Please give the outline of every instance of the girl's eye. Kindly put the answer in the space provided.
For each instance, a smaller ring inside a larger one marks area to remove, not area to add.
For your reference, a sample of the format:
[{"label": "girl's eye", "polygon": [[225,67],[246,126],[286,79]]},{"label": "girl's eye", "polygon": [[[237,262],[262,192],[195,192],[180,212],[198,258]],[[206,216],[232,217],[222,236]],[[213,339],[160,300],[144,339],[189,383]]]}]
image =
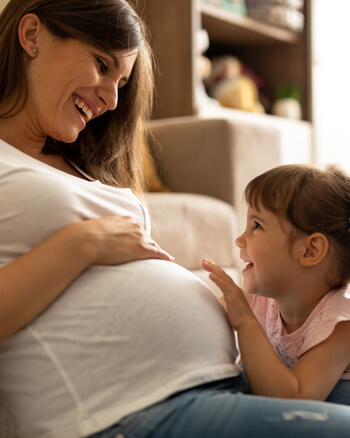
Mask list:
[{"label": "girl's eye", "polygon": [[101,73],[104,74],[108,69],[107,65],[100,59],[98,58],[96,58]]},{"label": "girl's eye", "polygon": [[261,229],[262,228],[260,224],[256,221],[254,221],[254,227],[252,228],[257,229]]}]

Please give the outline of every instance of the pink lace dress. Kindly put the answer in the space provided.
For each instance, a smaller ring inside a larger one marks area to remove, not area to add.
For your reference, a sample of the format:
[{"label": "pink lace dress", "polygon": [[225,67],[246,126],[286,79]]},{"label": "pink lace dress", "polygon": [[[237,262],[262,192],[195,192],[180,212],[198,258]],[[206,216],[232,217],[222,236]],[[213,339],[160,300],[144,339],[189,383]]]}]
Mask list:
[{"label": "pink lace dress", "polygon": [[[255,295],[251,306],[254,313],[266,333],[269,340],[277,353],[286,366],[292,368],[302,354],[323,341],[329,337],[333,331],[337,323],[350,320],[350,288],[329,292],[319,303],[314,309],[305,322],[299,329],[291,333],[287,333],[283,324],[277,304],[273,299]],[[345,371],[341,379],[344,380],[350,380],[350,369]]]}]

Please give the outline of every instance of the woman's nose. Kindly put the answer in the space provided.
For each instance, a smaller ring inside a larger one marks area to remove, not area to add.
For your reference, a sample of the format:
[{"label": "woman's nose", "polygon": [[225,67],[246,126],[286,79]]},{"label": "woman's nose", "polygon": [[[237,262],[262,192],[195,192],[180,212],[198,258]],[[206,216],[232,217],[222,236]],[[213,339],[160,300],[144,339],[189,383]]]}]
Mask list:
[{"label": "woman's nose", "polygon": [[111,81],[111,82],[107,84],[99,89],[99,97],[103,104],[106,110],[110,110],[111,111],[116,109],[117,108],[118,100],[118,85],[115,81]]}]

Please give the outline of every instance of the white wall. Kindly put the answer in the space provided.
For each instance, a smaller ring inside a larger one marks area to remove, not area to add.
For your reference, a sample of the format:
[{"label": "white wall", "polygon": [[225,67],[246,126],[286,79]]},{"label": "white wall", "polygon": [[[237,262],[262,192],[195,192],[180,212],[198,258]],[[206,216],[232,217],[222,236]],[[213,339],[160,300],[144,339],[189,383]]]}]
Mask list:
[{"label": "white wall", "polygon": [[349,24],[350,10],[350,0],[312,0],[312,72],[313,90],[312,88],[316,161],[320,164],[331,163],[337,163],[350,173],[350,59],[348,51],[350,40],[350,28]]}]

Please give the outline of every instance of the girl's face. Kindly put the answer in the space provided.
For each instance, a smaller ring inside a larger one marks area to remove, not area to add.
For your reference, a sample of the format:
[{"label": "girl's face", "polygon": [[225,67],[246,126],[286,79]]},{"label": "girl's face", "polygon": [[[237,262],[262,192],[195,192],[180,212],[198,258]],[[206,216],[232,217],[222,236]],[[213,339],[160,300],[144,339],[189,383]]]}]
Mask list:
[{"label": "girl's face", "polygon": [[54,139],[69,143],[75,141],[78,135],[90,120],[99,116],[109,110],[114,110],[118,103],[118,89],[124,86],[129,78],[137,56],[137,51],[116,51],[109,53],[96,49],[75,39],[57,39],[45,28],[41,34],[36,55],[27,65],[27,71],[29,95],[25,109],[28,121],[34,135],[43,137],[50,136]]},{"label": "girl's face", "polygon": [[243,272],[243,288],[245,292],[262,296],[276,298],[281,297],[284,293],[290,291],[299,275],[298,240],[294,242],[291,249],[288,245],[288,239],[292,226],[271,212],[261,208],[258,210],[249,206],[247,216],[247,227],[243,234],[236,239],[236,243],[240,250],[240,257],[247,264]]}]

